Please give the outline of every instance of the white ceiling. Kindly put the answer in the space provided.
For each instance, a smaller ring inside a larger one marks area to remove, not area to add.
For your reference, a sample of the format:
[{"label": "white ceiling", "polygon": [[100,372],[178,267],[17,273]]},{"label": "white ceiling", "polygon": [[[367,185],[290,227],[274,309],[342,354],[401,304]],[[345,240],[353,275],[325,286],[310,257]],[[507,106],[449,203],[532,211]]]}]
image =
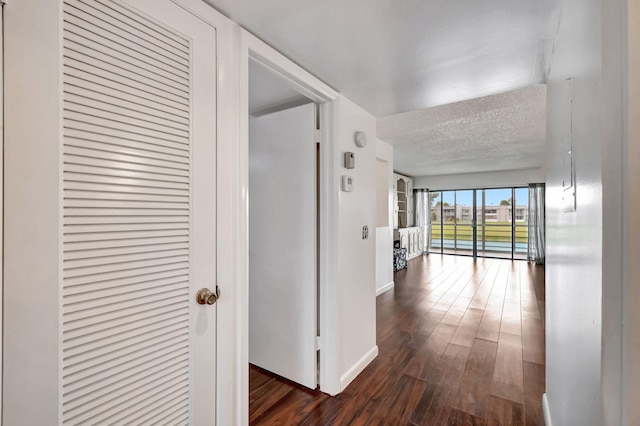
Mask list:
[{"label": "white ceiling", "polygon": [[554,36],[557,29],[560,0],[321,0],[206,0],[206,1],[377,117],[489,95],[544,82]]},{"label": "white ceiling", "polygon": [[543,167],[546,136],[546,85],[539,85],[515,91],[446,105],[379,118],[377,128],[378,137],[394,145],[394,167],[396,171],[412,176],[440,175],[535,168]]},{"label": "white ceiling", "polygon": [[[379,118],[380,138],[396,145],[395,168],[413,176],[429,174],[458,173],[536,167],[541,164],[544,150],[544,126],[544,116],[539,95],[543,89],[533,89],[538,98],[512,94],[431,111],[427,108],[508,92],[545,82],[558,23],[561,0],[273,0],[205,0],[226,15],[358,104]],[[439,127],[436,132],[426,124],[434,120]],[[535,114],[536,120],[526,118],[529,113]],[[411,122],[407,128],[396,123]],[[442,114],[455,114],[448,118]]]}]

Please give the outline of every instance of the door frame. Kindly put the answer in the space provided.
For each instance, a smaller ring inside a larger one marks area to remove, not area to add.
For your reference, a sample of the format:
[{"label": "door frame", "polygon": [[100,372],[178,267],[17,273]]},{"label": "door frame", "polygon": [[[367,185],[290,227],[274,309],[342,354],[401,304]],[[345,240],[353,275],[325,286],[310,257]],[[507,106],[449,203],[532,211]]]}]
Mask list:
[{"label": "door frame", "polygon": [[240,80],[239,109],[240,115],[239,136],[238,176],[239,180],[237,268],[237,332],[241,339],[236,359],[239,385],[235,395],[240,411],[239,424],[248,424],[249,385],[248,374],[248,265],[248,201],[249,93],[249,60],[255,60],[283,79],[290,87],[318,104],[322,131],[320,162],[319,243],[319,310],[320,345],[321,349],[319,382],[321,391],[334,395],[340,392],[338,368],[338,300],[337,271],[338,260],[336,254],[337,240],[338,196],[336,180],[334,135],[336,112],[333,102],[339,96],[336,91],[249,32],[240,27],[239,32],[239,72]]},{"label": "door frame", "polygon": [[237,25],[208,4],[195,0],[171,0],[175,3],[216,28],[217,82],[217,176],[216,180],[217,192],[217,246],[216,250],[217,264],[217,284],[220,289],[220,298],[216,304],[217,308],[216,389],[216,425],[241,424],[241,410],[234,393],[228,390],[238,388],[238,377],[236,365],[236,355],[242,340],[242,335],[238,333],[236,308],[238,301],[235,285],[238,281],[237,269],[226,265],[235,265],[238,261],[237,251],[233,250],[238,240],[235,230],[238,224],[237,195],[238,182],[237,178],[238,138],[239,134],[237,125],[239,102],[237,94],[237,88],[239,84],[236,55],[237,41]]},{"label": "door frame", "polygon": [[3,334],[4,326],[4,300],[3,296],[4,292],[4,12],[5,0],[0,0],[0,189],[3,193],[0,197],[0,290],[0,425],[2,421],[3,393],[2,381],[3,379],[3,369],[2,371],[4,350],[3,342],[4,338]]},{"label": "door frame", "polygon": [[242,342],[242,334],[238,334],[237,317],[238,292],[235,285],[238,281],[237,269],[226,265],[236,265],[238,261],[238,252],[233,249],[239,240],[235,231],[237,227],[239,214],[237,207],[238,182],[237,177],[238,140],[239,134],[237,124],[239,103],[237,92],[239,81],[237,69],[237,24],[206,3],[196,0],[171,0],[175,3],[216,28],[217,82],[217,176],[216,180],[217,192],[217,246],[216,250],[217,264],[217,284],[220,289],[220,297],[217,302],[216,337],[216,425],[241,424],[242,413],[234,392],[228,390],[238,388],[238,375],[236,365],[236,354]]}]

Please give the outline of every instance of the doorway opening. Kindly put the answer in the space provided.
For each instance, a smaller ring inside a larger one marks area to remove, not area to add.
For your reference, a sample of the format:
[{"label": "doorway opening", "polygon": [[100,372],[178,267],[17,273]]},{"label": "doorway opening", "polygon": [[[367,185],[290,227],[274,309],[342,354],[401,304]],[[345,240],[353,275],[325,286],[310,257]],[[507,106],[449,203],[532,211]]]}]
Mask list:
[{"label": "doorway opening", "polygon": [[[322,130],[315,133],[316,140],[320,140],[320,147],[316,144],[317,165],[312,168],[316,173],[317,192],[316,205],[316,240],[317,256],[315,264],[317,269],[316,279],[317,287],[314,317],[316,324],[315,333],[304,333],[306,341],[309,334],[313,337],[314,353],[309,359],[316,360],[316,381],[322,392],[333,396],[341,391],[340,382],[338,348],[337,302],[340,293],[337,284],[338,261],[335,257],[339,195],[334,189],[336,184],[336,150],[333,137],[336,118],[336,102],[339,96],[336,91],[242,28],[240,34],[241,61],[240,66],[241,91],[239,99],[241,107],[239,157],[239,181],[241,189],[238,199],[239,214],[238,229],[238,279],[235,304],[237,324],[236,334],[238,338],[237,381],[234,390],[242,423],[248,423],[249,392],[250,360],[249,352],[253,349],[249,337],[250,332],[249,285],[250,265],[252,258],[249,247],[251,191],[249,179],[250,111],[263,117],[287,106],[291,109],[306,106],[308,101],[281,100],[278,107],[267,106],[253,109],[249,107],[249,98],[256,95],[255,88],[256,80],[251,78],[250,67],[255,71],[265,71],[265,77],[272,83],[265,86],[267,93],[272,84],[287,86],[290,91],[315,103],[316,119]],[[286,233],[280,234],[272,250],[276,251],[283,246],[282,235],[293,234],[289,228]],[[279,208],[296,211],[299,206],[285,200]],[[295,174],[288,177],[294,183],[297,178]],[[283,268],[288,271],[290,265]],[[254,84],[254,91],[249,85]]]},{"label": "doorway opening", "polygon": [[[295,89],[270,69],[257,61],[249,59],[249,142],[248,146],[249,168],[248,202],[249,254],[249,311],[249,362],[252,370],[257,367],[314,390],[318,383],[318,337],[319,185],[320,116],[318,105]],[[250,380],[257,376],[250,373]]]},{"label": "doorway opening", "polygon": [[431,219],[431,239],[429,245],[429,253],[451,254],[467,256],[502,258],[516,260],[528,260],[529,228],[529,187],[508,187],[483,189],[429,191]]}]

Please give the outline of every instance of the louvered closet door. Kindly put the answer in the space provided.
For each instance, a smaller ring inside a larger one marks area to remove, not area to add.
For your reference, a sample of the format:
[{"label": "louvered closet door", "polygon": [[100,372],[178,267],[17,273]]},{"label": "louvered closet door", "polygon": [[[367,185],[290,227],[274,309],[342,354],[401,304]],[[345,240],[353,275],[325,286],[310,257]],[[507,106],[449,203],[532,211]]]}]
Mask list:
[{"label": "louvered closet door", "polygon": [[64,0],[64,105],[63,190],[62,423],[67,424],[213,424],[215,418],[216,307],[196,304],[194,295],[201,286],[215,289],[216,277],[216,94],[215,29],[168,0],[133,0],[125,2],[106,0]]}]

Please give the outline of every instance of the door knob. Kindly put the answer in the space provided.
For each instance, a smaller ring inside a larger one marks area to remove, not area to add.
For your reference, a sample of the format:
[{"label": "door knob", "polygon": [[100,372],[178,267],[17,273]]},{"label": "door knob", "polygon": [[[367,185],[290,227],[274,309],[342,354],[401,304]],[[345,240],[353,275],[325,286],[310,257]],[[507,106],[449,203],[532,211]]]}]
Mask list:
[{"label": "door knob", "polygon": [[212,305],[216,303],[219,297],[219,292],[216,286],[216,292],[211,291],[207,288],[203,288],[198,291],[196,295],[196,300],[198,304],[205,305]]}]

